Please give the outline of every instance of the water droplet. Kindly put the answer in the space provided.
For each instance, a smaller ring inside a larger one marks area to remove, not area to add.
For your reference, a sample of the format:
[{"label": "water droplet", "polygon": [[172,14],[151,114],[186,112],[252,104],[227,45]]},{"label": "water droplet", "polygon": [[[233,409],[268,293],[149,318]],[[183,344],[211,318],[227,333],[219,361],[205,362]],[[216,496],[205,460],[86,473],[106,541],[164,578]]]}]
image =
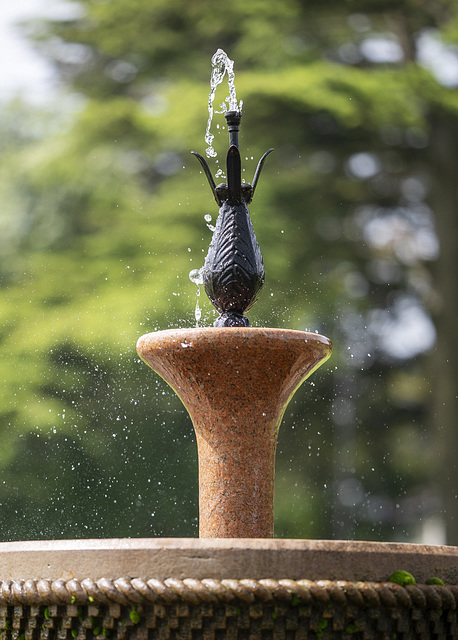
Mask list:
[{"label": "water droplet", "polygon": [[[196,303],[195,312],[196,325],[198,328],[199,324],[200,320],[201,320],[202,312],[199,305],[199,300],[197,299]],[[200,289],[198,294],[199,295],[200,293]]]},{"label": "water droplet", "polygon": [[197,285],[199,285],[203,284],[203,268],[199,268],[201,269],[194,269],[190,271],[189,275],[189,279]]}]

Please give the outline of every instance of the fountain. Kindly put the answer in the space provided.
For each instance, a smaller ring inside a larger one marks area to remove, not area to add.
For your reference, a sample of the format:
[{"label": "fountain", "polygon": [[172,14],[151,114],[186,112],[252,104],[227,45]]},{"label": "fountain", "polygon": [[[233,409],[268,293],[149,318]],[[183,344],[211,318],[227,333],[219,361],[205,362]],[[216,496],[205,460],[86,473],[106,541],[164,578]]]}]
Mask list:
[{"label": "fountain", "polygon": [[244,313],[254,302],[264,282],[263,262],[247,206],[252,200],[265,158],[272,150],[267,151],[260,160],[252,184],[242,184],[238,134],[242,114],[239,110],[225,113],[231,143],[227,156],[227,183],[216,186],[205,159],[193,151],[203,168],[220,209],[213,236],[202,272],[203,283],[208,296],[220,314],[212,328],[169,330],[145,335],[138,341],[137,350],[141,358],[167,381],[183,402],[192,418],[197,440],[199,460],[199,534],[201,538],[273,538],[273,508],[275,449],[280,422],[288,402],[299,385],[331,355],[332,345],[328,339],[315,333],[265,328],[252,328]]},{"label": "fountain", "polygon": [[245,313],[255,301],[265,279],[262,259],[248,211],[267,152],[260,160],[252,185],[242,183],[238,142],[241,110],[233,101],[225,115],[230,136],[227,158],[227,184],[216,185],[205,159],[196,153],[220,210],[210,247],[201,275],[207,294],[220,315],[213,326],[160,331],[140,337],[137,347],[140,357],[175,390],[191,416],[196,435],[199,459],[199,539],[126,539],[0,543],[0,633],[5,640],[61,640],[103,638],[161,639],[288,638],[458,638],[458,548],[386,543],[273,539],[273,498],[276,437],[285,408],[299,385],[332,355],[330,340],[313,332],[251,327]]}]

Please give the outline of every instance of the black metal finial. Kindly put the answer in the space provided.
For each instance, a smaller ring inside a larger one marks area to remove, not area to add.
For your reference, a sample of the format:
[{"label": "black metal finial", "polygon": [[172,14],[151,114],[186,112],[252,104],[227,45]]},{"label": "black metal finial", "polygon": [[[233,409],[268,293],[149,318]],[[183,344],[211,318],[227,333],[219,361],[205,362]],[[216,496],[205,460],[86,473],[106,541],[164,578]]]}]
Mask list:
[{"label": "black metal finial", "polygon": [[225,113],[225,118],[228,126],[229,138],[229,145],[239,148],[238,133],[239,132],[242,113],[241,111],[229,111]]},{"label": "black metal finial", "polygon": [[225,117],[228,125],[230,146],[227,155],[227,184],[220,184],[216,186],[206,160],[196,152],[192,152],[198,159],[208,180],[216,201],[220,209],[212,239],[203,269],[203,279],[205,291],[212,303],[221,315],[215,321],[214,326],[251,326],[244,314],[254,303],[264,282],[264,268],[260,249],[256,239],[247,205],[252,201],[254,193],[265,158],[274,149],[270,149],[262,157],[258,164],[252,185],[241,181],[241,160],[239,150],[238,135],[242,113],[238,111],[227,111]]}]

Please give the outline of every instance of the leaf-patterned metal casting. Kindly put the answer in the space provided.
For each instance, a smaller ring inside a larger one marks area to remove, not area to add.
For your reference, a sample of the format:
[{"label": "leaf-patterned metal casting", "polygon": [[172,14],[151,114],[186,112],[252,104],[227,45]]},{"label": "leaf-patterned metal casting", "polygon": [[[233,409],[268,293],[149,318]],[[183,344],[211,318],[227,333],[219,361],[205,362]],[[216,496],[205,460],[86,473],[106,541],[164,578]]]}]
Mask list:
[{"label": "leaf-patterned metal casting", "polygon": [[253,198],[254,193],[265,158],[274,150],[270,149],[262,157],[258,164],[252,185],[241,181],[241,160],[238,145],[238,126],[241,116],[241,112],[226,112],[225,117],[228,122],[231,144],[227,156],[227,184],[215,185],[211,172],[205,159],[196,152],[192,152],[200,162],[219,208],[219,212],[215,228],[203,269],[203,279],[205,291],[220,315],[215,322],[214,326],[251,326],[244,314],[255,302],[264,282],[264,268],[260,248],[255,235],[248,207]]}]

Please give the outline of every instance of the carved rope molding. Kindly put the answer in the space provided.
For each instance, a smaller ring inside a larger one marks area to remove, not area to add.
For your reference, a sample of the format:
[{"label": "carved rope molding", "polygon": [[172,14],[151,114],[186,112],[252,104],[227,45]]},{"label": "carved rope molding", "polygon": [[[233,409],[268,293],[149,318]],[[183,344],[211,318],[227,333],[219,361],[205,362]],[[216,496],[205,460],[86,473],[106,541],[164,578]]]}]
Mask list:
[{"label": "carved rope molding", "polygon": [[65,605],[114,604],[130,606],[140,604],[171,604],[182,602],[193,605],[208,604],[251,604],[257,602],[279,602],[287,604],[370,607],[433,609],[443,609],[454,610],[458,608],[458,585],[443,586],[418,584],[402,587],[394,583],[357,582],[320,580],[257,580],[245,579],[241,580],[189,579],[180,580],[171,578],[161,581],[156,579],[149,580],[121,578],[115,580],[87,578],[83,580],[36,580],[0,581],[0,605]]}]

